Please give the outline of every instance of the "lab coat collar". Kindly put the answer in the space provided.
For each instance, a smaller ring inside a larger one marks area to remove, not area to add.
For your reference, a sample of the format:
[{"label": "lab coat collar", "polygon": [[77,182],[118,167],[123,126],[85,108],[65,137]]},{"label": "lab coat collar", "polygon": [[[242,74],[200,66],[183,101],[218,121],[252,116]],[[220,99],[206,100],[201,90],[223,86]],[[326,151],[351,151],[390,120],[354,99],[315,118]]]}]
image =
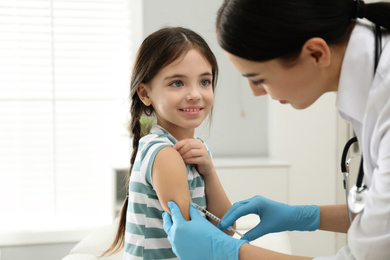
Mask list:
[{"label": "lab coat collar", "polygon": [[349,122],[356,121],[362,124],[364,116],[366,104],[370,87],[372,83],[374,71],[375,35],[373,29],[373,25],[367,22],[359,21],[356,25],[351,34],[349,42],[347,46],[342,65],[338,90],[336,105],[342,117]]}]

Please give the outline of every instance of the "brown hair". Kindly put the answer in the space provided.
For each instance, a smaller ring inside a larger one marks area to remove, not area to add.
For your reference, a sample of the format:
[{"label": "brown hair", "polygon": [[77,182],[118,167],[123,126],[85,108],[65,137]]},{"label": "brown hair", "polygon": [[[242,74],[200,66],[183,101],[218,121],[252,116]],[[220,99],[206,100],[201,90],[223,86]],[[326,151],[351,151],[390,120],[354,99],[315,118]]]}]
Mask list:
[{"label": "brown hair", "polygon": [[[132,73],[130,93],[131,101],[131,106],[130,110],[131,116],[130,129],[133,135],[133,150],[130,162],[131,167],[128,173],[127,184],[127,191],[129,187],[130,176],[138,149],[139,141],[142,136],[141,131],[141,125],[140,120],[142,116],[154,116],[154,110],[152,106],[145,106],[137,94],[137,89],[141,83],[147,83],[151,81],[161,69],[173,62],[180,57],[186,54],[189,50],[194,49],[198,50],[208,61],[212,68],[212,84],[213,92],[216,85],[218,74],[218,67],[216,59],[213,53],[204,39],[199,35],[193,31],[182,27],[165,27],[149,35],[143,42],[139,48]],[[112,254],[116,253],[122,249],[124,245],[124,237],[126,225],[126,215],[128,203],[128,197],[126,197],[121,210],[119,224],[116,236],[109,249],[104,252],[103,255]]]}]

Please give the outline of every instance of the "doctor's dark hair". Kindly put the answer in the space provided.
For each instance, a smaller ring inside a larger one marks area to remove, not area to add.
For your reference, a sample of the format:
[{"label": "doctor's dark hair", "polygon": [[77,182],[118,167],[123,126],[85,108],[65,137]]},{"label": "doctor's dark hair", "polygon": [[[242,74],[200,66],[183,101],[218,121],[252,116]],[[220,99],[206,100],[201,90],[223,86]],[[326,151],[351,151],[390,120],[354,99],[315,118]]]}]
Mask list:
[{"label": "doctor's dark hair", "polygon": [[[145,116],[150,117],[154,116],[154,111],[153,106],[146,106],[140,99],[137,93],[137,90],[141,83],[147,84],[165,67],[184,55],[189,51],[193,49],[197,50],[210,63],[212,70],[212,88],[214,92],[218,76],[218,67],[216,58],[205,40],[199,35],[192,30],[180,27],[165,27],[149,35],[142,43],[139,49],[134,63],[131,80],[130,92],[131,104],[130,111],[131,115],[130,130],[133,136],[132,153],[130,161],[130,169],[128,173],[126,189],[129,189],[130,176],[135,160],[138,149],[140,139],[144,134],[141,128],[141,117]],[[128,203],[128,194],[121,208],[119,224],[116,236],[110,247],[102,255],[107,255],[116,253],[122,249],[124,245],[124,237],[126,225],[126,215]]]},{"label": "doctor's dark hair", "polygon": [[291,61],[298,57],[305,42],[311,38],[316,37],[324,39],[328,45],[336,45],[347,41],[354,26],[357,18],[365,18],[390,30],[390,3],[383,2],[371,3],[366,4],[360,0],[274,0],[225,0],[218,12],[217,23],[217,35],[220,46],[229,53],[248,60],[257,61],[265,61],[280,57],[284,60]]}]

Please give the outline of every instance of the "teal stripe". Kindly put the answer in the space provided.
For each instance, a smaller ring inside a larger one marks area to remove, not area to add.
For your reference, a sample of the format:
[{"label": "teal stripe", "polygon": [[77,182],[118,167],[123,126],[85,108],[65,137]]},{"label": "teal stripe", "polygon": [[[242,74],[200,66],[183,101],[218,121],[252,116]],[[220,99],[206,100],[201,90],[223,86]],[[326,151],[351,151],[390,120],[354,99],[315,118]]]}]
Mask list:
[{"label": "teal stripe", "polygon": [[140,157],[140,161],[143,162],[148,152],[152,147],[151,143],[150,145],[149,143],[148,146],[141,150],[141,149],[138,150]]},{"label": "teal stripe", "polygon": [[143,257],[144,247],[142,246],[137,246],[132,244],[126,243],[125,242],[124,250],[126,253],[139,257]]},{"label": "teal stripe", "polygon": [[173,253],[172,249],[145,249],[144,254],[144,259],[164,259],[173,258],[177,258],[177,256]]},{"label": "teal stripe", "polygon": [[133,165],[132,172],[135,171],[140,171],[141,163],[139,160],[136,160]]},{"label": "teal stripe", "polygon": [[157,135],[161,138],[166,138],[174,144],[176,144],[177,140],[170,134],[164,129],[162,127],[161,129],[163,133],[162,135],[161,133]]},{"label": "teal stripe", "polygon": [[138,151],[141,151],[146,143],[144,142],[139,142],[138,149]]},{"label": "teal stripe", "polygon": [[195,177],[193,180],[188,180],[189,189],[191,190],[195,190],[193,189],[200,187],[204,187],[205,185],[205,183],[202,177],[200,176]]},{"label": "teal stripe", "polygon": [[165,233],[164,229],[160,228],[146,228],[145,234],[145,238],[149,239],[154,238],[152,239],[159,238],[167,238],[167,234]]},{"label": "teal stripe", "polygon": [[192,201],[198,205],[204,207],[202,206],[206,206],[206,198],[204,195],[203,197],[193,198],[192,197]]},{"label": "teal stripe", "polygon": [[145,159],[145,158],[148,153],[150,149],[152,149],[155,144],[160,144],[158,143],[164,144],[164,143],[156,141],[148,143],[148,146],[141,150],[141,149],[138,150],[140,154],[140,158],[141,164]]},{"label": "teal stripe", "polygon": [[146,204],[134,203],[130,201],[129,200],[128,205],[127,211],[135,214],[145,214],[143,213],[147,210],[147,206]]},{"label": "teal stripe", "polygon": [[149,218],[158,219],[162,219],[162,215],[164,211],[153,207],[148,207],[146,213],[146,217]]},{"label": "teal stripe", "polygon": [[129,233],[137,235],[142,235],[144,234],[145,226],[146,225],[138,225],[133,223],[127,222],[126,225],[126,232]]},{"label": "teal stripe", "polygon": [[129,191],[134,192],[145,194],[147,195],[150,191],[151,189],[152,188],[142,183],[136,182],[131,181],[129,185]]},{"label": "teal stripe", "polygon": [[[191,172],[193,166],[194,167],[196,166],[193,164],[186,164],[187,174]],[[196,171],[196,169],[193,170]]]},{"label": "teal stripe", "polygon": [[153,189],[154,194],[153,192],[153,194],[148,194],[148,198],[151,199],[155,200],[159,200],[159,199],[157,195],[154,191]]},{"label": "teal stripe", "polygon": [[145,149],[141,150],[140,149],[141,153],[140,160],[143,162],[150,149],[154,148],[157,144],[157,146],[162,145],[165,147],[165,146],[169,146],[171,147],[174,145],[166,143],[158,140],[156,140],[156,141],[148,143],[148,145]]},{"label": "teal stripe", "polygon": [[162,219],[162,215],[164,211],[157,208],[152,207],[148,207],[146,204],[136,203],[129,201],[128,208],[128,212],[130,212],[136,214],[145,214],[146,211],[146,217],[149,218],[158,219]]}]

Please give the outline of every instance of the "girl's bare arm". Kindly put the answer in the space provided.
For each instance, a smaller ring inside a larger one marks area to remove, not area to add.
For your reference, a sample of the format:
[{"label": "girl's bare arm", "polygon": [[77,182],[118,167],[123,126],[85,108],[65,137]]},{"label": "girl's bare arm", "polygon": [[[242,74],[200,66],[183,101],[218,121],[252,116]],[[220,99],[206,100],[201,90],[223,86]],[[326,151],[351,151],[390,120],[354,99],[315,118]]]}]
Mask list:
[{"label": "girl's bare arm", "polygon": [[186,220],[190,220],[189,213],[189,203],[191,202],[191,198],[188,185],[187,174],[187,170],[184,162],[180,154],[176,150],[171,147],[165,147],[158,152],[154,161],[152,171],[152,181],[161,205],[165,211],[171,213],[167,204],[169,201],[173,201],[178,205],[183,216]]}]

